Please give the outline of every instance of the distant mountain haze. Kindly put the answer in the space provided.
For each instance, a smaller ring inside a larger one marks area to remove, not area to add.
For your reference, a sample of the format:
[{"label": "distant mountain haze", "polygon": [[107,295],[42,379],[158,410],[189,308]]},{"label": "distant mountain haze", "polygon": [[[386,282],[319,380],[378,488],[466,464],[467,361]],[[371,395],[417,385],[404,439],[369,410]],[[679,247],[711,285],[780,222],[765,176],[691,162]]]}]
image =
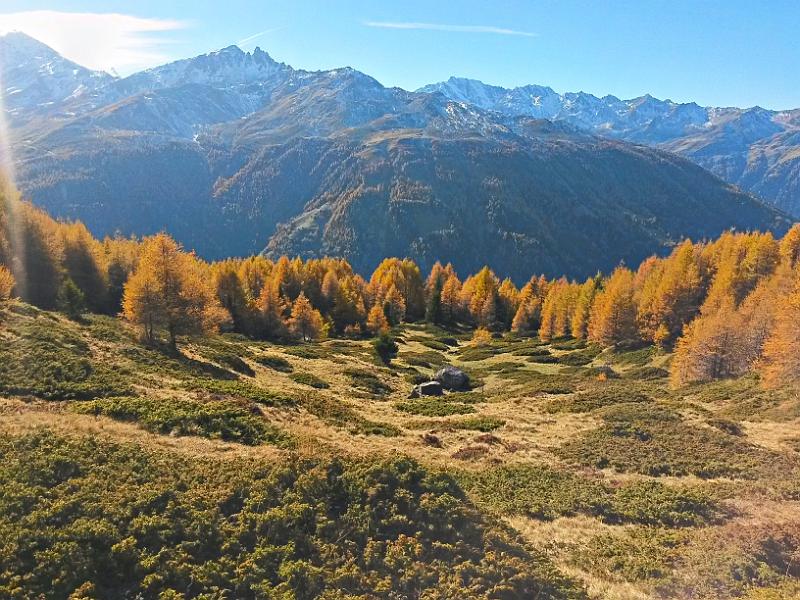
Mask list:
[{"label": "distant mountain haze", "polygon": [[790,220],[785,213],[717,177],[755,192],[782,209],[800,214],[800,193],[797,184],[800,113],[708,108],[664,102],[647,97],[630,101],[556,92],[537,86],[507,90],[457,78],[413,92],[383,86],[373,78],[349,68],[317,72],[297,70],[276,61],[259,49],[247,54],[235,46],[119,78],[81,68],[23,33],[0,36],[0,78],[17,186],[56,217],[82,219],[95,234],[148,234],[164,229],[208,259],[266,251],[269,255],[342,256],[365,273],[386,256],[409,256],[426,268],[436,260],[451,261],[462,272],[473,272],[485,264],[520,281],[534,273],[588,275],[624,261],[632,265],[685,237],[714,237],[727,228],[786,230]]},{"label": "distant mountain haze", "polygon": [[532,85],[509,89],[488,85],[479,81],[452,77],[447,81],[422,87],[419,92],[440,92],[450,99],[471,104],[507,115],[535,117],[566,122],[598,135],[662,148],[686,157],[724,179],[758,195],[796,217],[800,217],[800,110],[772,111],[756,107],[747,109],[733,108],[701,107],[694,103],[679,104],[668,100],[659,100],[648,95],[630,100],[621,100],[613,96],[597,97],[582,92],[560,94],[547,87]]}]

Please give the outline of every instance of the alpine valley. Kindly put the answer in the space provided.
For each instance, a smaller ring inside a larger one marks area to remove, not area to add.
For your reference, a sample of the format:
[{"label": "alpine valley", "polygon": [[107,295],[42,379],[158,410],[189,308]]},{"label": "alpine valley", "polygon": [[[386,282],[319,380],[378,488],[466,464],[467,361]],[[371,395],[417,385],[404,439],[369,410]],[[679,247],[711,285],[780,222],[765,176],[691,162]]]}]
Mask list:
[{"label": "alpine valley", "polygon": [[235,46],[119,78],[78,66],[24,33],[0,36],[0,67],[6,142],[0,148],[14,166],[15,182],[28,197],[57,217],[82,220],[96,234],[148,234],[165,229],[187,247],[210,259],[263,251],[270,255],[340,256],[365,273],[387,256],[409,256],[427,270],[435,260],[450,260],[460,272],[474,272],[485,264],[521,282],[533,273],[585,276],[620,263],[636,264],[652,253],[664,253],[682,238],[711,238],[730,228],[784,231],[800,212],[800,111],[771,112],[763,109],[707,108],[644,97],[632,100],[557,93],[547,87],[531,86],[509,90],[458,78],[413,91],[387,87],[351,67],[313,73],[291,68],[258,49],[248,54]]}]

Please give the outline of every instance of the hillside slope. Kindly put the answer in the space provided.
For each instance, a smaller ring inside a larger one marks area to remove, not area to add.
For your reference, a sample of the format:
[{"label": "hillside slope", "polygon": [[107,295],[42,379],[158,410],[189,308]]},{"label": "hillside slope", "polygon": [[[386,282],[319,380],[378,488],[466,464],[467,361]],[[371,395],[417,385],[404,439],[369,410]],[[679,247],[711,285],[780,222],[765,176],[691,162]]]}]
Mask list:
[{"label": "hillside slope", "polygon": [[[399,357],[389,366],[376,364],[367,340],[330,340],[315,344],[279,345],[228,335],[187,340],[179,353],[138,343],[135,332],[118,319],[88,314],[80,324],[17,302],[0,306],[0,522],[5,551],[0,558],[0,594],[9,597],[82,595],[114,598],[222,594],[248,599],[273,595],[388,598],[678,598],[797,597],[800,518],[796,390],[763,391],[752,378],[670,390],[663,375],[670,356],[649,348],[607,351],[575,341],[545,344],[534,338],[506,336],[478,349],[469,344],[470,331],[448,332],[419,324],[401,328]],[[469,370],[475,389],[409,401],[412,380],[429,377],[444,362]]]}]

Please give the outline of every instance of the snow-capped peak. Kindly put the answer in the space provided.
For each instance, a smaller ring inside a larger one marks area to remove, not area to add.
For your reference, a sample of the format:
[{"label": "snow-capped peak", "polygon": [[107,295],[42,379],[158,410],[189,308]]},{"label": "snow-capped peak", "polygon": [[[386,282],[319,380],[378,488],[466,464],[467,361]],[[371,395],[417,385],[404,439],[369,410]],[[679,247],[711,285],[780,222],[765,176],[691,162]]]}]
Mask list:
[{"label": "snow-capped peak", "polygon": [[113,80],[113,76],[101,71],[94,71],[81,66],[67,59],[50,47],[22,32],[10,32],[0,37],[0,77],[3,87],[0,91],[5,98],[5,109],[13,112],[24,108],[45,107],[56,104],[67,99],[99,88]]},{"label": "snow-capped peak", "polygon": [[140,90],[157,89],[192,84],[200,84],[220,88],[262,82],[280,74],[285,74],[291,71],[290,67],[275,61],[265,52],[258,47],[251,53],[242,51],[238,46],[233,45],[219,50],[187,59],[180,60],[134,74],[120,81],[120,87]]}]

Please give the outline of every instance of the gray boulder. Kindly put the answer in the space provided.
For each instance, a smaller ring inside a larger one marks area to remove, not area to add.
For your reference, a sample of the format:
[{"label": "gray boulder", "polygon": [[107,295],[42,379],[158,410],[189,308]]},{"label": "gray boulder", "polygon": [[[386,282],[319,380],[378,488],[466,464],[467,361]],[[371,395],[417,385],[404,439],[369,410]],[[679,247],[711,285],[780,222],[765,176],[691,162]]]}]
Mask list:
[{"label": "gray boulder", "polygon": [[434,379],[439,382],[444,389],[452,391],[464,391],[470,389],[470,380],[468,375],[462,370],[450,365],[446,365],[435,374]]},{"label": "gray boulder", "polygon": [[437,381],[429,381],[417,385],[413,388],[409,398],[419,398],[423,396],[443,396],[443,386]]}]

